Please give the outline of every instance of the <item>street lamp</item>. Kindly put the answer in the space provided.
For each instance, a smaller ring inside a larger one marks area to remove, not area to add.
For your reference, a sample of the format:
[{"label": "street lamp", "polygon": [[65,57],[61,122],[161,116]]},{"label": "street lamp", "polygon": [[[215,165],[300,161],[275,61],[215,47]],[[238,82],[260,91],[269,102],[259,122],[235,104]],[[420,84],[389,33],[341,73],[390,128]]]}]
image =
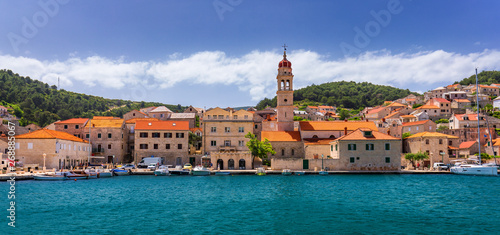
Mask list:
[{"label": "street lamp", "polygon": [[43,166],[43,170],[45,173],[46,169],[45,161],[46,159],[46,153],[43,153],[43,161],[44,159]]}]

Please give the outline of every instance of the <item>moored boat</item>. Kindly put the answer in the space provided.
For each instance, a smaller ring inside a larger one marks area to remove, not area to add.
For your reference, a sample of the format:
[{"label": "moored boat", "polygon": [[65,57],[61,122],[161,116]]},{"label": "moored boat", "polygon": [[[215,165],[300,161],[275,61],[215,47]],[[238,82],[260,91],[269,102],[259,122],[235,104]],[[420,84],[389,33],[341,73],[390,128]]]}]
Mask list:
[{"label": "moored boat", "polygon": [[322,176],[328,175],[328,171],[322,170],[320,172],[319,170],[319,175],[324,175]]},{"label": "moored boat", "polygon": [[122,176],[129,175],[129,171],[124,169],[113,169],[112,171],[115,176]]},{"label": "moored boat", "polygon": [[206,168],[202,166],[195,166],[197,167],[193,168],[191,172],[193,176],[205,176],[210,175],[210,170],[209,170]]},{"label": "moored boat", "polygon": [[282,175],[287,176],[288,176],[292,175],[292,171],[289,169],[283,169],[282,171]]},{"label": "moored boat", "polygon": [[169,171],[167,167],[162,165],[163,166],[161,166],[157,169],[154,171],[154,175],[157,176],[163,176],[170,175]]},{"label": "moored boat", "polygon": [[173,175],[189,175],[190,173],[190,171],[186,169],[182,169],[184,168],[180,165],[179,165],[175,167],[175,169],[170,171],[170,174]]},{"label": "moored boat", "polygon": [[216,174],[214,175],[219,176],[224,176],[231,175],[231,173],[229,172],[222,171],[218,171],[214,173]]},{"label": "moored boat", "polygon": [[257,167],[256,173],[257,175],[262,176],[266,175],[265,169],[262,167],[258,168]]},{"label": "moored boat", "polygon": [[297,175],[305,175],[305,171],[295,171],[294,174]]},{"label": "moored boat", "polygon": [[472,175],[484,175],[497,176],[498,174],[498,168],[495,166],[480,165],[470,164],[461,164],[450,168],[450,171],[455,174]]},{"label": "moored boat", "polygon": [[37,174],[33,175],[33,177],[35,180],[48,181],[60,181],[65,180],[68,178],[64,175],[50,174]]}]

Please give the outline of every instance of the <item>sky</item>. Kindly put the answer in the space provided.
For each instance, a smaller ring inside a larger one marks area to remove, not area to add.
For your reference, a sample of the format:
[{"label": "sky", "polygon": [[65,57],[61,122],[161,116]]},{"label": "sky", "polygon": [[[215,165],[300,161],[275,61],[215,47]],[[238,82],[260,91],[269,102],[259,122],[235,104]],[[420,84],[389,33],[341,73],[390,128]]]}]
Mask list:
[{"label": "sky", "polygon": [[309,85],[343,80],[388,85],[421,93],[442,86],[448,85],[474,74],[474,70],[500,70],[500,1],[492,0],[468,1],[459,0],[423,1],[401,0],[317,0],[311,1],[291,0],[287,1],[241,0],[158,0],[140,1],[106,0],[30,0],[16,1],[0,0],[0,23],[0,69],[10,69],[16,73],[54,85],[60,84],[60,89],[105,97],[139,101],[150,101],[199,107],[229,107],[252,106],[265,97],[272,98],[276,93],[276,79],[278,64],[283,56],[283,44],[287,45],[287,57],[292,63],[295,90]]}]

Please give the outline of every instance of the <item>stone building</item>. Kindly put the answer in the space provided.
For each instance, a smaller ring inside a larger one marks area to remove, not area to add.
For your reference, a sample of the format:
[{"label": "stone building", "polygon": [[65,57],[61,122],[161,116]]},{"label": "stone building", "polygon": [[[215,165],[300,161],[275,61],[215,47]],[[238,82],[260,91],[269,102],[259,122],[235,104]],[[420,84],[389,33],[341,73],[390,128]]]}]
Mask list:
[{"label": "stone building", "polygon": [[89,140],[92,145],[92,163],[98,164],[107,163],[125,163],[133,161],[128,154],[127,143],[128,138],[124,119],[109,117],[98,117],[96,116],[87,123],[83,131],[85,140]]},{"label": "stone building", "polygon": [[125,132],[127,144],[127,150],[128,154],[134,158],[134,161],[136,164],[135,159],[135,130],[136,122],[139,121],[159,121],[159,119],[155,118],[132,118],[134,119],[129,119],[125,121]]},{"label": "stone building", "polygon": [[67,120],[61,121],[54,123],[56,132],[57,131],[61,131],[75,136],[79,138],[83,138],[84,137],[83,132],[83,130],[85,126],[89,120],[88,118],[73,118]]},{"label": "stone building", "polygon": [[196,120],[196,113],[171,113],[168,119],[170,121],[187,121],[189,124],[189,128],[195,128]]},{"label": "stone building", "polygon": [[189,159],[188,153],[189,145],[189,123],[186,121],[161,121],[141,120],[137,120],[135,126],[135,147],[134,162],[140,162],[143,158],[150,157],[162,157],[165,165],[182,165],[185,163],[190,162],[194,165],[194,160]]},{"label": "stone building", "polygon": [[450,153],[453,154],[449,147],[454,147],[455,149],[459,147],[459,138],[455,136],[449,135],[444,134],[436,132],[428,132],[424,132],[418,133],[404,139],[403,149],[404,153],[416,153],[420,152],[425,153],[430,157],[428,159],[423,161],[423,167],[429,167],[433,166],[434,162],[442,162],[446,164],[450,163]]},{"label": "stone building", "polygon": [[203,117],[203,115],[205,111],[203,108],[200,108],[194,107],[191,105],[185,109],[183,113],[194,113],[199,117]]},{"label": "stone building", "polygon": [[[471,128],[475,127],[476,129],[478,126],[478,115],[476,114],[454,114],[449,120],[449,129]],[[486,121],[483,115],[479,115],[479,126],[481,127],[485,127],[486,125]]]},{"label": "stone building", "polygon": [[151,118],[157,118],[161,120],[167,120],[173,112],[171,110],[164,106],[161,106],[154,108],[148,112],[147,111],[147,115]]},{"label": "stone building", "polygon": [[374,130],[378,130],[374,122],[368,121],[350,121],[344,120],[346,121],[303,121],[299,122],[299,130],[301,134],[302,139],[313,138],[311,139],[318,138],[322,139],[333,138],[337,138],[342,136],[357,129],[362,128],[366,128]]},{"label": "stone building", "polygon": [[408,132],[413,135],[414,134],[427,131],[428,132],[435,132],[437,128],[437,124],[430,120],[423,120],[425,121],[420,121],[404,123],[402,124],[400,133],[403,134]]},{"label": "stone building", "polygon": [[141,111],[135,110],[133,110],[129,112],[124,114],[123,117],[123,118],[125,121],[136,118],[148,118],[148,115],[145,113]]},{"label": "stone building", "polygon": [[16,140],[16,159],[25,164],[38,164],[40,170],[44,164],[44,159],[43,154],[46,154],[45,161],[45,165],[47,169],[57,168],[56,169],[70,168],[87,163],[89,158],[91,148],[88,142],[69,133],[44,129],[39,130],[24,134],[15,136]]}]

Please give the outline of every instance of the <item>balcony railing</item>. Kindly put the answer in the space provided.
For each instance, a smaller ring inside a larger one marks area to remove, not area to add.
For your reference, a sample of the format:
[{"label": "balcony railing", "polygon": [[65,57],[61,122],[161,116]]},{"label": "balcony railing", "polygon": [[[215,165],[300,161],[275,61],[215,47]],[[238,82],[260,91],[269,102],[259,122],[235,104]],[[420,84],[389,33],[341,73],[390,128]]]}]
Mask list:
[{"label": "balcony railing", "polygon": [[93,148],[92,151],[93,154],[103,154],[104,152],[104,148],[99,148],[101,149],[97,148]]},{"label": "balcony railing", "polygon": [[219,151],[236,151],[237,146],[236,148],[236,146],[229,146],[221,145],[223,146],[219,146]]}]

